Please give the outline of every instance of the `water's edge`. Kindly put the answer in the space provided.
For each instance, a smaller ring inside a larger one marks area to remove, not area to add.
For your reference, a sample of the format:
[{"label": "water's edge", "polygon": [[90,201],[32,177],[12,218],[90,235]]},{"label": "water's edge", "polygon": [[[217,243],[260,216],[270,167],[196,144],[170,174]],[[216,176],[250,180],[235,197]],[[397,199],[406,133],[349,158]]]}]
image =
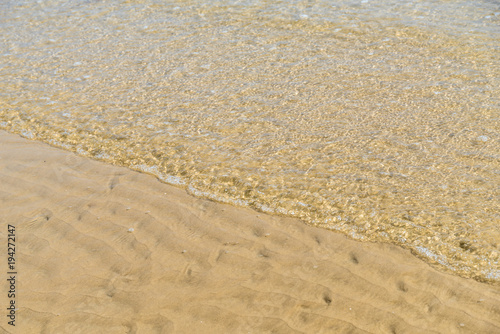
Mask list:
[{"label": "water's edge", "polygon": [[[32,135],[26,136],[21,133],[14,132],[0,127],[1,129],[29,140],[42,142],[57,149],[61,149],[72,152],[77,155],[97,161],[127,168],[134,171],[154,176],[159,181],[184,190],[192,196],[220,203],[232,205],[238,207],[244,207],[252,209],[262,213],[300,219],[300,218],[278,210],[273,210],[263,205],[256,204],[250,205],[240,200],[233,200],[235,201],[221,199],[214,195],[200,191],[188,185],[178,177],[154,173],[153,169],[123,165],[118,165],[105,159],[100,159],[85,152],[80,152],[70,149],[65,145],[61,145],[53,141],[42,141]],[[340,233],[353,240],[361,242],[379,242],[393,244],[408,250],[415,256],[427,263],[436,269],[450,274],[465,278],[471,278],[479,282],[496,286],[500,286],[500,278],[496,276],[486,277],[479,275],[468,275],[461,271],[453,270],[453,267],[441,256],[437,255],[426,249],[422,248],[419,249],[404,243],[400,243],[389,240],[370,240],[353,230],[349,233],[344,230],[324,224],[316,223],[318,224],[309,224],[316,227],[329,230],[335,233]],[[308,224],[306,221],[301,219],[303,223]]]}]

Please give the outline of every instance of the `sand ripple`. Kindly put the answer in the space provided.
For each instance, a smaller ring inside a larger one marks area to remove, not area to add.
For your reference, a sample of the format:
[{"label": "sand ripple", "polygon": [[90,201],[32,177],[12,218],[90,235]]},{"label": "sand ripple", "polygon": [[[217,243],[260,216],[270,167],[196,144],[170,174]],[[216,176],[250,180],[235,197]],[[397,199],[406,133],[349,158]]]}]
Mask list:
[{"label": "sand ripple", "polygon": [[[404,250],[392,245],[354,242],[336,233],[308,226],[295,219],[276,217],[191,197],[182,190],[158,182],[154,177],[87,159],[0,131],[0,216],[5,224],[16,224],[18,237],[19,305],[17,333],[441,333],[500,333],[500,288],[438,272]],[[0,326],[3,331],[14,332],[4,321]],[[6,231],[0,233],[5,245]]]}]

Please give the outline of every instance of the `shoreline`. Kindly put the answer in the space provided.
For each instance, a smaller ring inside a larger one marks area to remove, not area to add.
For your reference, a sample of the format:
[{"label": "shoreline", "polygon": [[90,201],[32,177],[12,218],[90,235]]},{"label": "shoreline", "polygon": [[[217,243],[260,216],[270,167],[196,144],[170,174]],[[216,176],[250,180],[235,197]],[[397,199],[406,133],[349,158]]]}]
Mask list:
[{"label": "shoreline", "polygon": [[[440,272],[400,247],[394,245],[354,241],[339,233],[306,225],[298,219],[275,216],[193,197],[184,190],[162,183],[154,176],[99,162],[0,130],[0,216],[4,218],[2,241],[7,244],[7,224],[16,226],[17,264],[16,327],[8,326],[6,316],[0,328],[9,333],[64,332],[70,331],[120,333],[128,331],[143,333],[299,332],[414,333],[500,333],[500,287]],[[10,303],[5,292],[2,305]]]}]

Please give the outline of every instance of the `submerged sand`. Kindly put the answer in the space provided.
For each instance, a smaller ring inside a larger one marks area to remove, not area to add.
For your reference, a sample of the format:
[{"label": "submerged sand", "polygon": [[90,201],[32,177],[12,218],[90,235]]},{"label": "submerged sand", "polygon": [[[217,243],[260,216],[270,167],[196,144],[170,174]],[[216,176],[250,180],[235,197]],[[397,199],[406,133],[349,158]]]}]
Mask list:
[{"label": "submerged sand", "polygon": [[7,224],[16,225],[17,312],[15,328],[7,324],[8,288],[5,279],[1,299],[5,315],[0,325],[4,332],[24,333],[500,333],[500,287],[489,285],[439,272],[401,248],[387,244],[359,243],[339,234],[305,225],[299,220],[274,216],[192,197],[183,190],[160,182],[155,177],[77,156],[71,153],[0,131],[0,214],[3,224],[0,234],[3,245],[7,248]]}]

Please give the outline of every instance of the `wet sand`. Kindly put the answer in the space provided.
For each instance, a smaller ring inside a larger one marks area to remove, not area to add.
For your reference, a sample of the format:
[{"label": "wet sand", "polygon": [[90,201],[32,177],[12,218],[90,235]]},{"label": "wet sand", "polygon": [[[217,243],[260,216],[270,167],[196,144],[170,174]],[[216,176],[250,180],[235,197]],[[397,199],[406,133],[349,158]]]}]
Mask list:
[{"label": "wet sand", "polygon": [[4,226],[0,234],[6,250],[8,223],[16,226],[17,311],[15,328],[7,324],[7,284],[4,280],[1,300],[5,314],[0,327],[3,332],[25,333],[500,333],[500,287],[489,285],[439,272],[401,248],[386,244],[360,243],[333,232],[308,226],[298,220],[274,216],[192,197],[181,189],[161,183],[155,177],[84,158],[71,153],[0,131],[0,215]]}]

